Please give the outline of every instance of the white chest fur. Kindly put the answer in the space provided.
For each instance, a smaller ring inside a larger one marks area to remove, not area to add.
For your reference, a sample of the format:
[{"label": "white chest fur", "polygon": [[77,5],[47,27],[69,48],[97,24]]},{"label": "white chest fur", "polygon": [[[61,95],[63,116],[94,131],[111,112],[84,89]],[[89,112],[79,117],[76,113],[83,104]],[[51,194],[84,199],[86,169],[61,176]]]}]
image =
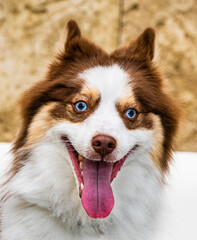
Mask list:
[{"label": "white chest fur", "polygon": [[161,176],[148,154],[142,153],[134,154],[128,158],[112,184],[115,201],[115,206],[110,216],[105,219],[92,219],[88,217],[81,203],[71,167],[66,160],[67,155],[62,148],[60,152],[60,146],[51,142],[42,141],[32,152],[29,160],[17,175],[13,179],[8,185],[9,191],[12,195],[6,202],[2,204],[1,227],[1,240],[19,240],[24,239],[33,240],[37,239],[50,240],[92,239],[113,240],[119,239],[130,240],[146,240],[151,239],[151,234],[156,226],[156,218],[158,213],[162,187]]}]

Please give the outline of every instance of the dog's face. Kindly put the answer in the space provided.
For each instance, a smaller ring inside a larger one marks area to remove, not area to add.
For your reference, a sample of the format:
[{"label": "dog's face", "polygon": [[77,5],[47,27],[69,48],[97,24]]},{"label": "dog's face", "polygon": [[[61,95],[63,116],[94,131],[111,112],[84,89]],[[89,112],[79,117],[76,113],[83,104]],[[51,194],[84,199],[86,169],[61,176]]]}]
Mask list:
[{"label": "dog's face", "polygon": [[[138,154],[145,153],[150,155],[155,165],[162,173],[166,171],[171,150],[173,137],[177,127],[178,110],[171,100],[162,90],[162,78],[153,63],[154,51],[154,31],[150,29],[145,30],[143,34],[126,48],[119,49],[109,55],[82,37],[76,22],[70,21],[68,25],[68,34],[64,52],[59,55],[56,61],[51,64],[46,80],[37,84],[24,94],[21,102],[22,108],[23,125],[14,146],[15,154],[20,149],[33,146],[44,138],[52,140],[55,134],[59,142],[68,154],[64,161],[68,161],[72,170],[83,206],[90,217],[97,218],[103,218],[109,215],[114,205],[114,198],[111,183],[128,157],[132,158],[132,154]],[[16,158],[12,170],[15,174],[20,170],[21,158]]]}]

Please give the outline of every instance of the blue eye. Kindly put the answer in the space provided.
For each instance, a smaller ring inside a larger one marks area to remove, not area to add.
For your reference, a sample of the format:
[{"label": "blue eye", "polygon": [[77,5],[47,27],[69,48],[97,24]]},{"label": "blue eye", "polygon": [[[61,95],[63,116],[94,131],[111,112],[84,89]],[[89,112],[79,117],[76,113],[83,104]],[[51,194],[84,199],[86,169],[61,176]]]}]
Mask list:
[{"label": "blue eye", "polygon": [[129,119],[135,119],[135,118],[137,115],[137,111],[135,109],[131,108],[130,110],[129,108],[125,114],[125,116]]},{"label": "blue eye", "polygon": [[75,109],[79,112],[85,112],[83,111],[87,110],[87,104],[86,103],[82,101],[79,101],[74,104],[75,105]]}]

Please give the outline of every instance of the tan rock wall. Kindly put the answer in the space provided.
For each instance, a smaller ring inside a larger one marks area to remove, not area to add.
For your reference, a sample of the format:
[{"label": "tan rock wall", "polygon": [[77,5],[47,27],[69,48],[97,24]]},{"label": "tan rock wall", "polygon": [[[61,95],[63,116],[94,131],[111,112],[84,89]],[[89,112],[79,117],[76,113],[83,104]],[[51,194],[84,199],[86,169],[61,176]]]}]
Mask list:
[{"label": "tan rock wall", "polygon": [[167,80],[166,88],[176,97],[184,109],[186,118],[182,125],[178,143],[178,150],[197,151],[197,58],[197,0],[166,0],[162,1],[146,0],[139,1],[133,0],[102,0],[98,1],[86,0],[25,0],[21,1],[13,0],[0,0],[0,141],[12,141],[18,124],[15,103],[17,98],[22,91],[41,78],[46,70],[47,64],[50,60],[59,46],[55,43],[59,42],[60,36],[65,36],[65,25],[68,19],[73,18],[77,20],[86,36],[105,48],[106,50],[110,51],[122,44],[128,43],[131,38],[135,38],[145,27],[151,26],[156,29],[160,55],[160,61]]}]

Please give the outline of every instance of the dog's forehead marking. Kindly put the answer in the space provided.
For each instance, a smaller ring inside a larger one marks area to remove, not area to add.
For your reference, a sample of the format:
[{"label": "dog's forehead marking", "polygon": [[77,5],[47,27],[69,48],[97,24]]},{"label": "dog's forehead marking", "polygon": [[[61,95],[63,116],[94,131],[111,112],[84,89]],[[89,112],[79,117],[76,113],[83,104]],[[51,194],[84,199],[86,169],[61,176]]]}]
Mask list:
[{"label": "dog's forehead marking", "polygon": [[129,81],[130,79],[128,74],[116,64],[115,65],[109,66],[99,66],[91,68],[85,71],[78,76],[83,79],[84,79],[88,86],[96,90],[100,93],[102,100],[103,102],[103,99],[106,103],[108,100],[115,102],[123,96],[129,95],[128,86]]}]

